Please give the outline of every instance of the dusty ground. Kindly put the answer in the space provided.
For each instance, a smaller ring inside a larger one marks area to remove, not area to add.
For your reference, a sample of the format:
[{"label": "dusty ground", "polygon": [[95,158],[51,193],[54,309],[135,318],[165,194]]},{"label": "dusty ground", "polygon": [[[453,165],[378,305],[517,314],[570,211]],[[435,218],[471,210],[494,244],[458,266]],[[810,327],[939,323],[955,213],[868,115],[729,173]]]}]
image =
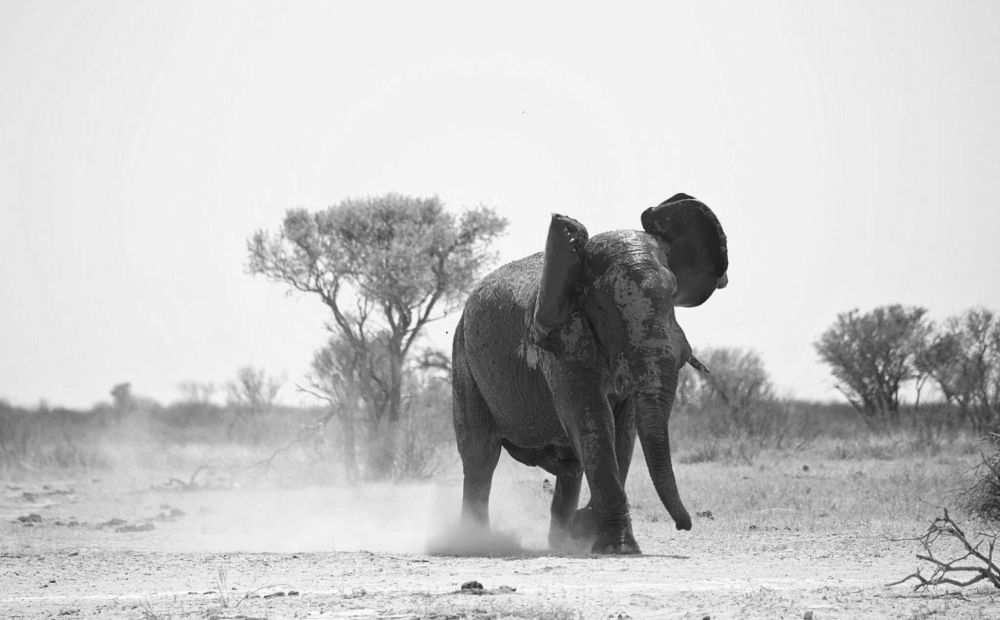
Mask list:
[{"label": "dusty ground", "polygon": [[[503,557],[444,557],[425,554],[430,539],[447,535],[449,517],[458,511],[459,491],[454,480],[433,485],[358,489],[322,488],[265,491],[213,490],[181,491],[150,488],[149,480],[108,481],[91,477],[81,480],[12,480],[0,487],[0,618],[507,618],[808,618],[950,618],[1000,618],[1000,591],[985,587],[915,593],[908,586],[883,587],[918,568],[916,543],[894,542],[876,528],[836,532],[809,527],[744,526],[745,518],[698,518],[691,533],[676,533],[668,519],[636,519],[635,531],[645,555],[629,558],[555,555],[543,552],[547,516],[546,497],[537,477],[495,485],[494,522],[518,536],[526,551]],[[480,581],[486,593],[477,595],[460,591],[463,582]],[[42,522],[21,522],[36,513]]]}]

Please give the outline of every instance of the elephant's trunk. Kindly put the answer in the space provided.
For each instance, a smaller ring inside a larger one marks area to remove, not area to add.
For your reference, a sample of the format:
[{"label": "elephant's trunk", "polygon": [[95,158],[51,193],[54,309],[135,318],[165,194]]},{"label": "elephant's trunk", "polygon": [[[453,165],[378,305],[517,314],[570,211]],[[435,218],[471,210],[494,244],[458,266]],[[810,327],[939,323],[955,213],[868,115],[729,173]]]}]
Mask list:
[{"label": "elephant's trunk", "polygon": [[667,369],[660,375],[661,381],[645,386],[637,393],[636,427],[652,482],[663,504],[675,522],[677,530],[691,530],[692,521],[679,496],[671,461],[668,427],[668,421],[677,386],[677,369]]}]

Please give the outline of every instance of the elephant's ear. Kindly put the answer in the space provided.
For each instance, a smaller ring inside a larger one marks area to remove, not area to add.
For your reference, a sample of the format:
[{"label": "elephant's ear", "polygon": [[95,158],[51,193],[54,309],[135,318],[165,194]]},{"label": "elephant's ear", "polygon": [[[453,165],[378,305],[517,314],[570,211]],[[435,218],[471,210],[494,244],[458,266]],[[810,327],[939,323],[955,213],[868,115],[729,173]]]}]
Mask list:
[{"label": "elephant's ear", "polygon": [[728,254],[726,236],[716,216],[705,204],[690,196],[679,193],[659,205],[645,210],[641,217],[643,229],[665,240],[670,246],[668,265],[677,280],[677,290],[674,295],[674,305],[689,307],[697,306],[705,302],[717,288],[724,288],[728,282]]},{"label": "elephant's ear", "polygon": [[571,311],[571,297],[573,289],[577,285],[582,263],[582,249],[588,239],[588,233],[583,224],[567,216],[553,214],[548,233],[544,256],[544,262],[534,315],[534,334],[536,345],[545,342],[550,332],[567,321]]}]

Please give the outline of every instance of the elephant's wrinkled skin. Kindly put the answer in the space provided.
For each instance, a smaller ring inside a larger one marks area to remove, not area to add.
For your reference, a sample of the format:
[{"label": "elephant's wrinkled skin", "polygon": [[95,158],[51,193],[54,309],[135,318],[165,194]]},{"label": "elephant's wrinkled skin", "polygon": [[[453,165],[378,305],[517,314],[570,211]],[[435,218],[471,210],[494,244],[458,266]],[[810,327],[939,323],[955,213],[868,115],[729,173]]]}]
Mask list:
[{"label": "elephant's wrinkled skin", "polygon": [[[551,509],[550,544],[557,549],[573,546],[573,539],[593,540],[593,553],[640,553],[633,535],[624,487],[637,431],[655,488],[678,529],[690,530],[692,522],[678,495],[670,458],[668,419],[682,365],[700,366],[674,316],[674,306],[698,306],[727,282],[728,259],[725,236],[714,214],[703,204],[681,193],[642,215],[643,231],[620,230],[587,238],[586,228],[570,218],[554,214],[545,251],[505,265],[486,277],[470,295],[455,334],[453,355],[454,423],[464,470],[463,522],[488,526],[488,504],[492,478],[502,446],[519,462],[540,467],[557,477]],[[577,508],[583,475],[590,485],[591,503],[581,511]]]}]

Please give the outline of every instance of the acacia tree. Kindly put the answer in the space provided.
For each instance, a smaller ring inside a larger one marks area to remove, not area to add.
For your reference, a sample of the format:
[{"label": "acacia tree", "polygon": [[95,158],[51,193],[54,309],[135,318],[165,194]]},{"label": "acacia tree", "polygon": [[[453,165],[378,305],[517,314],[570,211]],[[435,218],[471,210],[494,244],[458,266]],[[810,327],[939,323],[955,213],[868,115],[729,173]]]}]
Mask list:
[{"label": "acacia tree", "polygon": [[887,423],[897,423],[899,412],[899,393],[903,382],[920,377],[915,361],[923,346],[930,328],[924,317],[927,309],[916,307],[905,307],[899,304],[879,307],[863,315],[857,309],[838,315],[835,323],[823,333],[814,346],[821,359],[831,367],[832,374],[840,382],[837,387],[872,429],[883,429]]},{"label": "acacia tree", "polygon": [[351,349],[365,355],[384,337],[388,386],[384,412],[376,416],[383,424],[383,459],[374,475],[384,477],[391,472],[401,408],[404,365],[425,325],[455,310],[494,256],[489,247],[508,225],[493,209],[481,207],[467,211],[457,218],[447,211],[438,197],[420,198],[391,193],[382,196],[345,200],[322,211],[287,210],[282,227],[272,234],[258,229],[248,241],[248,271],[320,298],[333,314],[329,327],[341,334]]},{"label": "acacia tree", "polygon": [[917,366],[937,384],[946,401],[956,406],[964,422],[977,432],[995,431],[1000,423],[1000,319],[991,311],[979,307],[946,320],[942,326],[933,330],[926,348],[917,359]]}]

